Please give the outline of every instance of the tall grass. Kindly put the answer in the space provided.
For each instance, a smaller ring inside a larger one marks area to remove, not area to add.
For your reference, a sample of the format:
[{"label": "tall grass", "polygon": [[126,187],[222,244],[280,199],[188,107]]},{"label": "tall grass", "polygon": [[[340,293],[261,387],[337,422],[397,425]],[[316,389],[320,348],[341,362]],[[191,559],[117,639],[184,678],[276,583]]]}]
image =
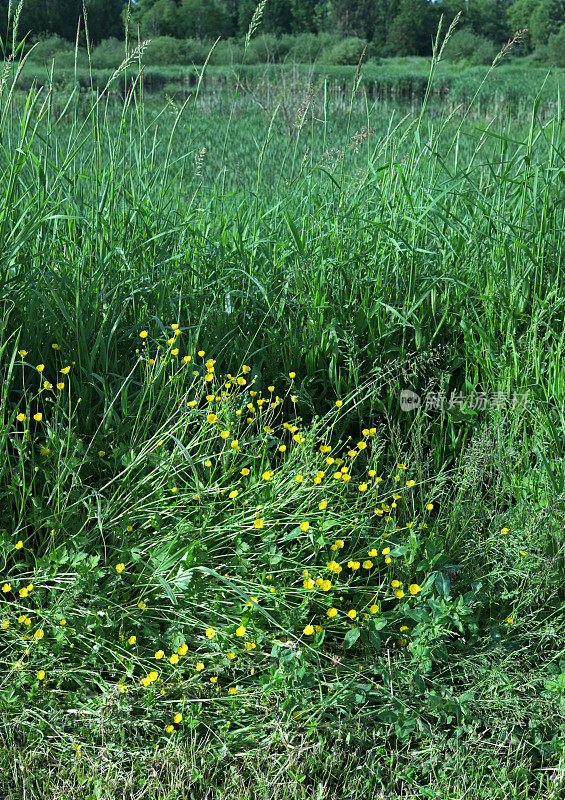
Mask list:
[{"label": "tall grass", "polygon": [[[211,727],[243,752],[257,739],[265,747],[275,742],[263,719],[312,736],[351,724],[376,727],[396,748],[425,736],[437,744],[446,730],[452,744],[479,735],[510,752],[510,742],[527,749],[527,781],[558,794],[562,737],[549,722],[562,713],[563,461],[565,442],[563,124],[560,95],[549,120],[533,101],[527,123],[447,112],[433,104],[433,80],[417,113],[383,117],[368,95],[332,99],[326,81],[290,91],[284,84],[209,98],[197,91],[182,104],[153,102],[142,94],[143,76],[136,74],[122,103],[109,94],[142,56],[140,42],[99,94],[60,96],[49,83],[20,93],[16,64],[7,63],[0,98],[1,435],[0,468],[2,581],[1,700],[4,716],[34,748],[47,725],[53,753],[83,746],[116,748],[121,736],[140,745]],[[408,388],[424,399],[418,410],[402,411],[399,394]],[[438,392],[447,395],[441,409],[428,404]],[[107,720],[92,726],[93,708]],[[529,393],[521,407],[508,400]]]}]

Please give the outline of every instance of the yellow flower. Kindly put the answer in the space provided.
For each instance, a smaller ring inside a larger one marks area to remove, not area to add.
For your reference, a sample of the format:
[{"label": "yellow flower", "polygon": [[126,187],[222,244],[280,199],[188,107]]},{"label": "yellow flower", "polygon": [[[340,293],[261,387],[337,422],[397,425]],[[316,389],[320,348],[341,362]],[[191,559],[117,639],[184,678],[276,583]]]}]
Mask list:
[{"label": "yellow flower", "polygon": [[171,733],[174,732],[174,725],[170,724],[167,726],[166,726],[165,730],[167,733]]},{"label": "yellow flower", "polygon": [[365,442],[362,441],[357,444],[357,448],[360,450],[366,449],[367,445],[366,442]]},{"label": "yellow flower", "polygon": [[23,422],[25,419],[25,414],[21,413],[17,415],[16,418],[19,422]]},{"label": "yellow flower", "polygon": [[509,530],[507,527],[503,527],[500,532],[504,535],[508,534]]},{"label": "yellow flower", "polygon": [[41,373],[42,372],[44,371],[45,367],[45,365],[44,364],[40,364],[36,366],[37,371]]},{"label": "yellow flower", "polygon": [[70,366],[66,366],[60,370],[60,373],[65,375],[69,373],[71,368]]},{"label": "yellow flower", "polygon": [[271,385],[267,387],[268,391],[271,393],[275,391],[275,387],[272,385]]},{"label": "yellow flower", "polygon": [[507,617],[505,621],[509,624],[512,624],[513,622],[513,618],[511,617]]},{"label": "yellow flower", "polygon": [[375,477],[376,474],[376,470],[372,469],[368,470],[368,472],[369,477]]},{"label": "yellow flower", "polygon": [[249,651],[250,651],[256,648],[256,643],[254,642],[246,642],[245,645],[246,650]]},{"label": "yellow flower", "polygon": [[314,632],[314,628],[313,626],[309,624],[304,628],[303,633],[306,635],[312,635]]},{"label": "yellow flower", "polygon": [[7,629],[9,626],[9,621],[7,620],[3,620],[0,624],[0,628],[3,630]]},{"label": "yellow flower", "polygon": [[339,539],[334,543],[336,544],[338,548],[342,549],[344,546],[344,541],[340,539]]},{"label": "yellow flower", "polygon": [[364,569],[371,569],[373,566],[373,562],[369,560],[365,560],[362,565]]},{"label": "yellow flower", "polygon": [[177,713],[174,717],[174,721],[177,725],[178,724],[183,721],[183,716],[181,713]]},{"label": "yellow flower", "polygon": [[401,589],[396,589],[394,592],[394,594],[397,599],[401,599],[405,596],[403,590]]},{"label": "yellow flower", "polygon": [[293,371],[289,373],[289,377],[292,379],[294,379],[296,375],[297,374]]},{"label": "yellow flower", "polygon": [[179,661],[179,656],[177,653],[173,653],[170,657],[169,661],[170,661],[171,664],[177,664]]},{"label": "yellow flower", "polygon": [[60,626],[64,626],[66,625],[66,621],[67,620],[64,619],[60,620],[59,624]]},{"label": "yellow flower", "polygon": [[237,694],[237,688],[233,687],[230,687],[228,690],[229,694],[232,695],[233,695]]},{"label": "yellow flower", "polygon": [[238,492],[237,490],[233,490],[228,494],[229,499],[234,499],[238,496]]},{"label": "yellow flower", "polygon": [[360,492],[364,492],[367,491],[368,485],[365,483],[358,485],[358,489]]},{"label": "yellow flower", "polygon": [[267,471],[262,474],[262,479],[266,481],[271,481],[273,477],[273,472],[271,471]]},{"label": "yellow flower", "polygon": [[407,466],[401,463],[396,465],[399,470],[406,470],[407,468]]},{"label": "yellow flower", "polygon": [[208,459],[204,462],[204,466],[209,467],[213,466],[212,465],[212,461]]},{"label": "yellow flower", "polygon": [[188,647],[186,643],[185,643],[178,647],[177,651],[179,655],[183,656],[187,653],[188,649]]},{"label": "yellow flower", "polygon": [[327,507],[327,502],[326,500],[322,500],[319,504],[318,508],[322,511],[326,509]]},{"label": "yellow flower", "polygon": [[105,455],[105,451],[103,450],[99,450],[98,453],[99,457],[103,457]]},{"label": "yellow flower", "polygon": [[205,632],[206,637],[210,639],[214,637],[215,635],[215,630],[212,628],[207,628]]},{"label": "yellow flower", "polygon": [[146,607],[146,603],[142,600],[138,603],[138,608],[142,610],[145,610],[147,606]]},{"label": "yellow flower", "polygon": [[44,636],[44,631],[41,629],[39,629],[34,632],[34,637],[37,641],[41,640]]},{"label": "yellow flower", "polygon": [[343,405],[343,401],[341,400],[337,400],[335,403],[335,405],[339,408]]},{"label": "yellow flower", "polygon": [[421,587],[418,584],[414,583],[409,586],[409,592],[413,595],[415,595],[422,591]]},{"label": "yellow flower", "polygon": [[413,487],[415,485],[415,481],[413,480],[409,480],[406,484],[407,487]]},{"label": "yellow flower", "polygon": [[230,661],[235,659],[236,658],[236,654],[232,652],[229,652],[225,655],[227,655],[227,657]]},{"label": "yellow flower", "polygon": [[353,620],[354,619],[357,617],[357,612],[355,609],[351,609],[347,612],[347,616],[351,619]]},{"label": "yellow flower", "polygon": [[125,567],[124,563],[118,563],[116,566],[116,571],[119,573],[117,574],[121,574],[125,568]]},{"label": "yellow flower", "polygon": [[303,581],[303,587],[308,590],[313,588],[315,584],[315,582],[310,578],[309,578]]},{"label": "yellow flower", "polygon": [[246,476],[250,474],[250,470],[247,468],[243,468],[240,472],[241,475]]},{"label": "yellow flower", "polygon": [[45,676],[45,671],[43,670],[39,670],[36,675],[37,679],[41,681],[44,680]]},{"label": "yellow flower", "polygon": [[136,637],[137,636],[133,635],[129,637],[128,642],[129,645],[134,645],[136,642]]},{"label": "yellow flower", "polygon": [[390,564],[392,561],[391,557],[389,557],[387,556],[384,560],[385,564]]},{"label": "yellow flower", "polygon": [[395,579],[391,581],[391,586],[394,588],[398,588],[402,586],[402,582],[401,582],[396,579]]},{"label": "yellow flower", "polygon": [[7,593],[11,591],[11,584],[7,582],[2,585],[2,591],[3,593]]},{"label": "yellow flower", "polygon": [[261,519],[259,518],[254,521],[254,528],[258,529],[262,529],[264,525],[264,521]]},{"label": "yellow flower", "polygon": [[222,439],[224,439],[228,438],[230,432],[228,431],[230,430],[222,430],[219,435]]},{"label": "yellow flower", "polygon": [[381,551],[383,555],[388,555],[390,552],[390,547],[386,547]]},{"label": "yellow flower", "polygon": [[19,350],[18,353],[23,359],[28,353],[28,351],[23,350]]},{"label": "yellow flower", "polygon": [[204,670],[205,666],[203,662],[197,662],[196,667],[196,671],[200,672],[200,671]]},{"label": "yellow flower", "polygon": [[428,503],[426,506],[426,509],[429,511],[433,510],[434,507],[432,503]]},{"label": "yellow flower", "polygon": [[206,418],[208,423],[213,423],[217,421],[217,415],[213,413],[209,413]]},{"label": "yellow flower", "polygon": [[178,355],[179,351],[179,349],[178,348],[174,348],[171,350],[171,354],[175,356]]},{"label": "yellow flower", "polygon": [[300,528],[302,532],[306,532],[308,531],[310,526],[308,521],[304,521],[300,524]]},{"label": "yellow flower", "polygon": [[369,609],[372,614],[374,614],[378,613],[379,609],[379,606],[376,604],[372,604],[374,605],[371,605],[370,609]]},{"label": "yellow flower", "polygon": [[154,655],[155,659],[160,660],[162,659],[164,655],[164,651],[160,649],[161,650],[156,651]]},{"label": "yellow flower", "polygon": [[42,420],[42,414],[43,413],[39,412],[33,415],[33,419],[38,422]]},{"label": "yellow flower", "polygon": [[139,334],[140,338],[144,339],[147,338],[148,334],[148,331],[146,330],[142,330]]},{"label": "yellow flower", "polygon": [[27,597],[28,593],[29,593],[27,588],[25,587],[24,587],[19,590],[19,595],[22,599],[23,598]]},{"label": "yellow flower", "polygon": [[234,449],[235,450],[239,449],[239,441],[236,439],[230,443],[230,447]]},{"label": "yellow flower", "polygon": [[297,474],[295,478],[295,482],[298,483],[300,483],[304,480],[303,475],[299,474]]},{"label": "yellow flower", "polygon": [[44,381],[43,385],[45,390],[51,390],[53,387],[53,385],[48,381]]},{"label": "yellow flower", "polygon": [[236,636],[241,637],[245,636],[246,630],[247,629],[243,626],[241,626],[236,629]]},{"label": "yellow flower", "polygon": [[328,591],[330,590],[332,585],[330,580],[325,579],[327,580],[323,580],[321,584],[320,584],[322,591]]}]

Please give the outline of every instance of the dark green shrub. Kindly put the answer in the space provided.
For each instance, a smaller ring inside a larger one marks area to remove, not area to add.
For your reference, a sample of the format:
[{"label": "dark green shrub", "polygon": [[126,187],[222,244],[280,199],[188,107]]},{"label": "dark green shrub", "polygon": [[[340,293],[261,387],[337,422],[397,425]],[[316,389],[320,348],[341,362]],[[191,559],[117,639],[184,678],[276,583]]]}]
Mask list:
[{"label": "dark green shrub", "polygon": [[551,64],[558,67],[565,67],[565,24],[560,27],[559,33],[551,34],[548,41],[548,59]]},{"label": "dark green shrub", "polygon": [[101,42],[93,51],[91,56],[92,66],[98,69],[114,69],[121,64],[125,57],[125,43],[114,38],[109,38]]},{"label": "dark green shrub", "polygon": [[367,43],[362,39],[355,37],[349,37],[336,44],[323,52],[321,60],[325,63],[339,65],[355,65],[358,63],[362,53]]}]

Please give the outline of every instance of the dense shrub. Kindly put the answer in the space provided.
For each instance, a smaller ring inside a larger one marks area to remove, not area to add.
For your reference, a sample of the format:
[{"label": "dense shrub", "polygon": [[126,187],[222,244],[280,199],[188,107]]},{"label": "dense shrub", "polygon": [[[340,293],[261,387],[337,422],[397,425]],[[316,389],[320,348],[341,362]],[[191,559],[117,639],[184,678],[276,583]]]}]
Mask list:
[{"label": "dense shrub", "polygon": [[447,44],[444,53],[445,57],[453,61],[465,61],[473,65],[478,65],[491,63],[495,56],[498,49],[494,42],[482,36],[475,34],[470,28],[466,27],[455,32]]},{"label": "dense shrub", "polygon": [[349,37],[336,44],[323,52],[322,59],[325,63],[339,65],[355,65],[358,63],[362,53],[367,43],[363,40],[356,37]]},{"label": "dense shrub", "polygon": [[560,29],[558,33],[550,35],[548,43],[548,54],[550,63],[555,66],[560,67],[565,67],[565,23]]},{"label": "dense shrub", "polygon": [[114,69],[120,65],[125,57],[125,43],[114,38],[110,38],[103,41],[93,50],[91,58],[93,68],[106,69]]},{"label": "dense shrub", "polygon": [[72,53],[74,57],[74,48],[71,43],[56,35],[38,38],[31,50],[29,56],[29,60],[39,63],[51,62],[55,56],[58,64],[61,55],[65,53]]}]

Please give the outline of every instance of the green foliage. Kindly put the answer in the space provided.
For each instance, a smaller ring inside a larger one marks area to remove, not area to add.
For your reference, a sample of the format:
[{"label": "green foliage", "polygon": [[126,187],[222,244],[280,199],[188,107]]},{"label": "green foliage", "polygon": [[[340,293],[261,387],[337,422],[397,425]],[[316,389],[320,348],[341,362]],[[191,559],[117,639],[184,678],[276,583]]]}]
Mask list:
[{"label": "green foliage", "polygon": [[549,58],[552,64],[557,67],[565,67],[565,24],[561,26],[561,27],[558,33],[552,33],[549,38],[548,43],[548,48]]},{"label": "green foliage", "polygon": [[485,37],[476,35],[471,28],[461,28],[454,33],[445,48],[444,53],[445,57],[455,61],[463,60],[472,65],[491,64],[496,54],[498,49],[494,43]]},{"label": "green foliage", "polygon": [[354,37],[349,37],[335,44],[323,53],[321,57],[325,63],[339,65],[357,65],[364,50],[367,44],[364,40]]},{"label": "green foliage", "polygon": [[[562,74],[556,69],[539,96],[539,71],[443,68],[420,104],[429,77],[418,60],[362,66],[358,93],[351,92],[356,67],[290,68],[251,66],[236,72],[239,91],[221,85],[233,72],[216,67],[200,80],[196,69],[145,68],[142,88],[135,61],[120,71],[78,72],[82,92],[61,89],[73,74],[63,70],[47,88],[43,65],[6,66],[2,87],[0,201],[0,625],[1,704],[7,738],[27,753],[1,756],[12,766],[48,749],[79,783],[78,795],[116,791],[107,774],[101,784],[102,752],[146,762],[155,745],[191,765],[182,780],[202,797],[206,730],[244,761],[255,739],[261,751],[326,734],[334,742],[370,741],[374,760],[350,773],[355,796],[404,795],[417,778],[417,795],[492,797],[492,766],[473,762],[484,737],[504,789],[558,796],[563,649],[564,329],[562,120],[554,104]],[[304,787],[310,797],[328,777],[327,740],[314,783]],[[411,412],[403,410],[398,399],[407,388],[423,399]],[[163,58],[186,40],[158,40]],[[177,84],[181,101],[149,90]],[[462,751],[475,782],[460,780]],[[12,90],[12,81],[29,81],[29,93]],[[201,760],[186,762],[184,739]],[[434,743],[448,769],[429,754]],[[93,763],[80,772],[82,751]]]}]

